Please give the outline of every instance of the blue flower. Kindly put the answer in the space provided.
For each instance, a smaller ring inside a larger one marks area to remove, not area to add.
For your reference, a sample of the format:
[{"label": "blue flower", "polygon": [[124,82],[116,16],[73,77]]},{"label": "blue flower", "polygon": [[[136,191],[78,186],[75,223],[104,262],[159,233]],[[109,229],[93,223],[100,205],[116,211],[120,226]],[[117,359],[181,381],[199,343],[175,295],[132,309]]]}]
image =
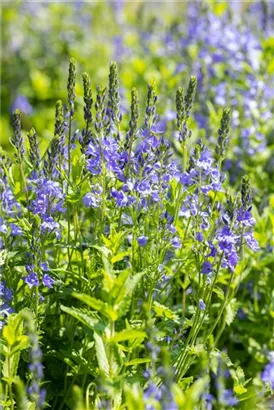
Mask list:
[{"label": "blue flower", "polygon": [[248,246],[251,250],[255,252],[259,250],[260,248],[257,240],[254,238],[252,233],[250,232],[246,232],[248,233],[244,233],[244,237]]},{"label": "blue flower", "polygon": [[143,180],[135,187],[136,191],[143,195],[143,196],[147,196],[151,194],[152,190],[150,183],[146,180]]},{"label": "blue flower", "polygon": [[208,261],[207,261],[203,262],[203,263],[201,271],[202,274],[208,274],[212,272],[213,271],[213,267],[211,263]]},{"label": "blue flower", "polygon": [[252,216],[251,212],[247,211],[243,210],[245,209],[240,209],[237,216],[237,221],[242,223],[243,226],[250,227],[254,225],[255,224],[255,220]]},{"label": "blue flower", "polygon": [[173,241],[171,241],[174,248],[177,249],[181,247],[181,242],[179,237],[177,236],[176,236],[171,240]]},{"label": "blue flower", "polygon": [[215,257],[217,253],[217,251],[215,247],[212,243],[213,242],[208,241],[208,245],[210,249],[210,253],[206,255],[207,258],[211,257]]},{"label": "blue flower", "polygon": [[137,238],[137,239],[139,246],[143,247],[146,246],[146,245],[148,241],[148,237],[146,236],[141,236]]},{"label": "blue flower", "polygon": [[[5,319],[8,315],[14,312],[14,309],[9,306],[9,303],[12,299],[13,291],[6,286],[6,282],[2,281],[0,283],[0,314],[1,318]],[[6,322],[4,320],[0,320],[0,331]]]},{"label": "blue flower", "polygon": [[60,239],[61,236],[59,230],[60,226],[58,222],[56,221],[51,217],[46,217],[42,223],[41,226],[41,233],[49,233],[54,232],[56,236],[57,239]]},{"label": "blue flower", "polygon": [[165,132],[166,130],[166,123],[164,121],[160,121],[154,125],[151,126],[151,131],[155,134],[161,134]]},{"label": "blue flower", "polygon": [[261,375],[261,380],[264,382],[270,382],[273,390],[274,388],[274,361],[271,361],[271,362],[267,364],[263,370],[262,374]]},{"label": "blue flower", "polygon": [[229,267],[233,270],[236,266],[239,258],[236,252],[237,251],[233,252],[232,252],[228,254],[226,259],[227,259]]},{"label": "blue flower", "polygon": [[235,238],[234,235],[226,225],[217,236],[217,238],[219,241],[219,248],[225,252],[230,252],[233,250],[235,242]]},{"label": "blue flower", "polygon": [[12,223],[10,223],[11,233],[12,236],[19,236],[23,234],[23,232],[21,228],[17,225]]},{"label": "blue flower", "polygon": [[91,186],[91,188],[92,192],[86,194],[83,198],[83,202],[86,207],[98,208],[100,206],[102,199],[101,195],[102,195],[103,190],[101,186],[98,184]]},{"label": "blue flower", "polygon": [[7,227],[8,226],[4,223],[2,218],[0,218],[0,232],[6,234],[8,230]]},{"label": "blue flower", "polygon": [[6,282],[2,281],[0,283],[0,296],[3,301],[7,303],[11,301],[13,293],[13,291],[9,289],[6,285]]},{"label": "blue flower", "polygon": [[123,191],[119,191],[113,188],[111,191],[112,198],[113,197],[114,197],[116,201],[116,205],[119,207],[124,207],[128,205],[129,200],[128,198]]},{"label": "blue flower", "polygon": [[205,149],[201,154],[199,158],[196,163],[197,167],[202,169],[203,170],[208,172],[211,171],[211,166],[214,161],[214,160],[212,157],[212,155],[209,150]]},{"label": "blue flower", "polygon": [[27,275],[27,276],[23,278],[25,282],[26,282],[30,289],[34,286],[38,286],[39,284],[39,280],[37,274],[34,272],[32,272]]},{"label": "blue flower", "polygon": [[31,189],[36,193],[36,198],[32,201],[31,205],[31,209],[34,213],[39,215],[43,218],[45,218],[52,214],[56,212],[61,212],[63,213],[67,210],[62,207],[64,202],[64,195],[60,186],[58,182],[50,180],[44,178],[40,178],[34,181],[29,181],[31,185]]},{"label": "blue flower", "polygon": [[11,189],[8,185],[7,185],[5,176],[1,182],[0,180],[1,186],[2,184],[0,191],[0,199],[2,208],[4,212],[5,212],[9,215],[13,215],[20,211],[21,207],[19,203],[17,202]]},{"label": "blue flower", "polygon": [[31,105],[26,97],[22,95],[17,95],[19,96],[16,96],[11,106],[11,109],[12,113],[15,109],[19,109],[19,111],[27,115],[28,115],[32,114],[33,110],[32,106]]},{"label": "blue flower", "polygon": [[204,301],[201,299],[199,301],[199,309],[203,311],[206,309],[206,305]]},{"label": "blue flower", "polygon": [[238,400],[234,395],[232,390],[231,389],[227,389],[223,391],[222,401],[225,405],[230,406],[234,406],[238,404]]},{"label": "blue flower", "polygon": [[42,278],[43,283],[46,287],[51,288],[52,288],[54,283],[54,279],[49,275],[48,274],[44,274]]},{"label": "blue flower", "polygon": [[42,262],[41,261],[40,266],[43,271],[49,271],[49,267],[48,262]]},{"label": "blue flower", "polygon": [[200,242],[202,242],[204,238],[202,233],[200,232],[196,232],[196,240]]}]

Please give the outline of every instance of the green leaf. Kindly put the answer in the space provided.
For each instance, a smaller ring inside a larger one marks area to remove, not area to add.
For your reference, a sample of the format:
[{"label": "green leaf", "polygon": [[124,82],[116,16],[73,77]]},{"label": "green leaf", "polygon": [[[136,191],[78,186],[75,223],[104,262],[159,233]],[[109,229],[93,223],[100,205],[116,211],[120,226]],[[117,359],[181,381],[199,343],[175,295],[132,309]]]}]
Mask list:
[{"label": "green leaf", "polygon": [[76,308],[72,308],[62,305],[61,306],[61,310],[62,310],[80,321],[82,323],[92,330],[94,330],[95,326],[98,325],[99,320],[98,319],[87,314]]},{"label": "green leaf", "polygon": [[185,391],[185,389],[186,391],[193,382],[193,376],[189,376],[191,377],[186,377],[181,379],[178,384],[181,389]]},{"label": "green leaf", "polygon": [[141,388],[138,383],[136,383],[132,385],[125,385],[126,408],[128,410],[145,410],[145,406],[143,398],[143,393]]},{"label": "green leaf", "polygon": [[102,257],[102,262],[103,260],[104,267],[107,272],[111,273],[112,269],[112,266],[110,262],[111,252],[107,247],[101,247],[97,245],[90,246],[97,250],[101,253]]},{"label": "green leaf", "polygon": [[14,377],[17,375],[17,371],[19,363],[20,357],[20,351],[10,356],[12,357],[6,357],[2,368],[2,372],[3,376],[9,380],[11,382],[12,382]]},{"label": "green leaf", "polygon": [[215,285],[213,289],[213,292],[217,294],[218,297],[222,300],[224,300],[224,294],[223,290],[219,287]]},{"label": "green leaf", "polygon": [[172,310],[165,306],[155,301],[154,300],[153,307],[153,308],[155,312],[158,317],[162,317],[173,320],[174,321],[178,323],[179,323],[179,319],[178,317]]},{"label": "green leaf", "polygon": [[114,321],[118,319],[118,315],[116,311],[110,306],[108,305],[104,302],[98,299],[97,299],[85,294],[81,294],[73,292],[72,296],[83,302],[95,310],[96,310],[101,313],[106,317],[111,320]]},{"label": "green leaf", "polygon": [[27,348],[28,348],[29,344],[29,337],[25,335],[23,335],[12,345],[11,352],[10,354],[12,355],[19,351],[23,350]]},{"label": "green leaf", "polygon": [[146,332],[140,330],[130,329],[126,329],[119,332],[115,334],[115,335],[108,339],[108,342],[118,342],[135,339],[141,338],[143,339],[148,336],[147,335]]},{"label": "green leaf", "polygon": [[138,358],[131,360],[125,363],[125,366],[132,366],[140,364],[149,363],[151,362],[151,359],[147,358]]},{"label": "green leaf", "polygon": [[119,318],[123,316],[128,312],[130,305],[132,296],[134,291],[140,280],[143,276],[145,273],[144,271],[138,273],[133,276],[128,277],[128,278],[123,288],[119,294],[115,302],[115,309],[118,313]]},{"label": "green leaf", "polygon": [[233,322],[238,310],[239,304],[235,298],[234,298],[226,305],[225,312],[225,320],[227,325],[230,326]]},{"label": "green leaf", "polygon": [[23,326],[22,322],[23,320],[20,314],[12,314],[10,315],[9,315],[7,324],[4,327],[2,332],[2,336],[4,340],[6,340],[7,344],[11,347],[18,339],[22,334],[23,332]]},{"label": "green leaf", "polygon": [[101,371],[105,376],[109,376],[110,374],[110,370],[109,363],[107,357],[104,343],[102,337],[96,332],[94,332],[94,336],[95,344],[96,355],[99,367]]},{"label": "green leaf", "polygon": [[234,389],[235,394],[239,395],[243,395],[242,394],[247,392],[247,390],[244,386],[240,385],[235,385],[233,391]]},{"label": "green leaf", "polygon": [[187,391],[185,396],[184,398],[185,400],[182,407],[185,410],[192,410],[195,408],[199,401],[202,393],[203,393],[208,383],[208,379],[209,378],[205,377],[204,378],[200,378],[193,383]]},{"label": "green leaf", "polygon": [[113,264],[124,259],[126,256],[130,255],[131,252],[129,251],[125,251],[123,252],[122,252],[116,255],[111,258],[111,263]]},{"label": "green leaf", "polygon": [[129,275],[130,271],[129,269],[125,269],[116,277],[109,292],[111,297],[115,300],[116,300],[118,296],[124,287]]},{"label": "green leaf", "polygon": [[8,254],[7,250],[1,250],[0,253],[0,266],[3,266],[5,263],[6,258]]},{"label": "green leaf", "polygon": [[0,355],[4,355],[5,356],[9,353],[9,349],[6,345],[4,340],[2,339],[0,339]]}]

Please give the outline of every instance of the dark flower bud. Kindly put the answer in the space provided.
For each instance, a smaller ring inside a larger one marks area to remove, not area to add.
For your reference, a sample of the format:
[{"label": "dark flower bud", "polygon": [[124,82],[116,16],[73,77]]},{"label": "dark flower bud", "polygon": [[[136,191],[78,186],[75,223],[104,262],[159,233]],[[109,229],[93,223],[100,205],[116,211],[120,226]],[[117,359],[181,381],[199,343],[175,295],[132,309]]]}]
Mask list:
[{"label": "dark flower bud", "polygon": [[176,95],[176,101],[177,119],[177,126],[179,130],[181,130],[183,123],[185,113],[184,108],[184,91],[182,87],[181,87],[177,90]]},{"label": "dark flower bud", "polygon": [[70,59],[69,69],[68,82],[67,86],[68,94],[68,103],[70,112],[70,116],[72,117],[74,113],[74,104],[76,96],[75,90],[76,80],[76,64],[74,59]]},{"label": "dark flower bud", "polygon": [[242,179],[241,192],[241,203],[244,210],[248,210],[250,208],[251,204],[251,195],[250,180],[248,176],[244,176]]},{"label": "dark flower bud", "polygon": [[19,162],[20,162],[23,156],[24,152],[23,140],[21,128],[21,114],[19,110],[18,109],[13,112],[12,119],[12,123],[14,132],[14,136],[10,138],[10,140],[11,144],[15,147],[16,151],[16,157]]},{"label": "dark flower bud", "polygon": [[184,91],[182,87],[179,88],[176,93],[176,101],[177,121],[177,125],[179,132],[179,142],[183,143],[192,136],[192,132],[188,130],[187,126],[187,122],[191,112],[193,106],[196,90],[197,84],[197,80],[195,76],[191,76],[185,97],[184,95]]},{"label": "dark flower bud", "polygon": [[62,134],[64,130],[63,129],[65,125],[64,120],[64,109],[63,104],[61,100],[58,100],[56,103],[55,120],[55,124],[54,135],[60,135]]},{"label": "dark flower bud", "polygon": [[56,135],[52,140],[48,148],[46,153],[46,157],[44,161],[44,166],[43,170],[46,177],[51,179],[55,170],[56,166],[58,162],[60,150],[60,140],[59,135]]},{"label": "dark flower bud", "polygon": [[156,91],[156,87],[155,83],[151,84],[148,84],[147,104],[146,109],[145,123],[146,127],[150,130],[152,126],[156,121],[157,118],[155,114],[156,114],[156,108],[155,104],[157,100]]},{"label": "dark flower bud", "polygon": [[230,127],[231,117],[231,112],[230,108],[225,108],[222,115],[221,121],[220,128],[218,131],[218,145],[217,143],[216,151],[219,161],[222,162],[225,156],[226,150],[228,143],[228,136]]},{"label": "dark flower bud", "polygon": [[92,121],[92,105],[93,103],[90,78],[88,74],[86,73],[84,73],[82,77],[83,78],[84,98],[85,105],[84,108],[84,118],[87,124],[87,127]]},{"label": "dark flower bud", "polygon": [[27,135],[29,142],[29,154],[30,162],[32,163],[33,167],[33,168],[37,170],[39,168],[40,160],[40,156],[39,147],[37,139],[37,135],[35,130],[33,127],[27,134]]},{"label": "dark flower bud", "polygon": [[191,111],[193,107],[194,100],[196,92],[197,83],[197,79],[195,76],[191,76],[187,90],[186,94],[184,98],[185,106],[185,118],[186,120],[189,118]]},{"label": "dark flower bud", "polygon": [[137,91],[134,87],[131,92],[131,115],[129,125],[129,130],[125,144],[125,149],[129,149],[130,143],[136,134],[137,130],[137,124],[139,116],[138,96]]},{"label": "dark flower bud", "polygon": [[97,90],[96,101],[95,105],[96,115],[95,113],[96,120],[94,124],[95,129],[98,134],[107,126],[107,122],[105,116],[106,112],[105,105],[106,93],[107,89],[99,86],[97,86]]},{"label": "dark flower bud", "polygon": [[109,111],[110,123],[113,123],[119,131],[119,124],[120,122],[122,117],[119,111],[120,99],[119,90],[119,86],[118,71],[116,62],[111,62],[110,66],[109,79],[109,96],[108,107]]}]

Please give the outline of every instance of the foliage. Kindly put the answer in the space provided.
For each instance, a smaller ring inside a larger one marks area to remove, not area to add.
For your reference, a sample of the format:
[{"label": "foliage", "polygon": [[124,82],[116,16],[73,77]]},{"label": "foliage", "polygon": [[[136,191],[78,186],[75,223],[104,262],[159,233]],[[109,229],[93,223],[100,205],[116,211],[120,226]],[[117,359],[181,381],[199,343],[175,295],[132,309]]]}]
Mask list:
[{"label": "foliage", "polygon": [[[271,7],[265,1],[255,4],[241,4],[246,19],[240,21],[229,3],[210,2],[199,5],[191,4],[182,12],[179,2],[168,10],[165,3],[157,10],[142,3],[70,3],[17,3],[3,5],[3,48],[2,127],[4,135],[0,166],[1,370],[0,404],[5,409],[184,409],[267,408],[273,400],[274,378],[274,308],[273,273],[274,220],[273,171],[272,66]],[[63,76],[68,64],[67,88]],[[108,86],[93,86],[108,79]],[[117,62],[111,62],[107,73],[107,63],[114,57]],[[14,25],[16,15],[22,24]],[[82,87],[78,77],[83,70]]]}]

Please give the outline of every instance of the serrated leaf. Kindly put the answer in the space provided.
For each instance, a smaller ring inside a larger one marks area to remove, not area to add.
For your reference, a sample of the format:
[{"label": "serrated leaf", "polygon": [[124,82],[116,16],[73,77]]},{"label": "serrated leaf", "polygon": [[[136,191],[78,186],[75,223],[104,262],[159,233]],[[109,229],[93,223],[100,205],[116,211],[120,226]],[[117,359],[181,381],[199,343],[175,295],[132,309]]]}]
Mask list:
[{"label": "serrated leaf", "polygon": [[116,255],[111,258],[111,263],[113,264],[117,262],[122,260],[123,259],[127,256],[130,255],[130,251],[126,251],[122,252]]},{"label": "serrated leaf", "polygon": [[79,300],[83,302],[94,309],[95,310],[101,313],[106,317],[111,320],[114,321],[118,319],[118,315],[116,311],[110,306],[108,305],[104,302],[100,300],[85,294],[81,294],[73,292],[72,296]]},{"label": "serrated leaf", "polygon": [[123,330],[121,332],[115,333],[116,334],[107,340],[110,342],[119,342],[129,340],[142,338],[143,339],[148,336],[147,335],[146,332],[140,330],[132,329],[127,329]]},{"label": "serrated leaf", "polygon": [[6,340],[7,344],[11,347],[18,339],[22,334],[23,330],[22,318],[20,314],[12,314],[10,315],[9,315],[7,323],[4,327],[2,332],[2,336],[4,340]]},{"label": "serrated leaf", "polygon": [[203,344],[199,344],[195,346],[190,347],[189,354],[198,356],[199,354],[205,350],[205,345]]},{"label": "serrated leaf", "polygon": [[224,300],[224,294],[223,290],[219,287],[215,285],[213,289],[213,292],[217,294],[218,297],[222,300]]},{"label": "serrated leaf", "polygon": [[126,314],[129,309],[131,301],[132,295],[141,278],[142,278],[145,272],[144,271],[138,273],[133,276],[128,277],[128,278],[123,288],[119,294],[115,302],[115,308],[118,313],[119,318]]},{"label": "serrated leaf", "polygon": [[164,318],[170,319],[178,323],[179,323],[179,319],[178,317],[172,310],[165,306],[155,301],[154,300],[153,307],[153,308],[157,316],[162,317],[166,317]]},{"label": "serrated leaf", "polygon": [[101,253],[102,257],[102,259],[104,266],[105,270],[109,273],[113,272],[112,271],[112,266],[110,262],[111,252],[107,247],[101,247],[97,245],[92,245],[91,248],[93,248],[97,250]]},{"label": "serrated leaf", "polygon": [[236,385],[238,386],[235,386],[233,390],[234,390],[235,394],[239,395],[243,395],[242,394],[247,392],[247,390],[244,386],[240,385]]},{"label": "serrated leaf", "polygon": [[114,300],[117,299],[118,296],[122,290],[128,278],[130,271],[131,270],[127,269],[123,271],[115,278],[110,291],[110,295]]},{"label": "serrated leaf", "polygon": [[12,382],[14,377],[17,375],[17,371],[19,363],[20,357],[20,351],[10,356],[12,357],[6,357],[2,368],[2,372],[3,376],[9,380],[11,382]]},{"label": "serrated leaf", "polygon": [[0,339],[0,355],[2,355],[6,356],[8,354],[9,350],[9,348],[3,343],[5,343],[3,339]]},{"label": "serrated leaf", "polygon": [[95,326],[98,325],[99,320],[87,314],[76,308],[72,308],[62,305],[61,306],[61,310],[67,313],[77,319],[82,323],[92,330],[94,330]]},{"label": "serrated leaf", "polygon": [[178,384],[181,389],[182,387],[182,390],[186,390],[193,382],[193,376],[189,376],[191,377],[186,377],[181,379]]},{"label": "serrated leaf", "polygon": [[0,253],[0,266],[3,266],[5,264],[6,258],[8,253],[7,250],[1,250]]},{"label": "serrated leaf", "polygon": [[230,326],[233,322],[238,310],[239,304],[235,298],[234,298],[226,305],[225,312],[225,320],[227,325]]},{"label": "serrated leaf", "polygon": [[94,332],[94,336],[95,344],[96,355],[99,367],[101,371],[105,376],[109,376],[110,374],[110,370],[109,363],[107,357],[104,343],[102,337],[96,332]]},{"label": "serrated leaf", "polygon": [[11,352],[10,354],[12,355],[19,351],[26,349],[29,345],[29,337],[24,335],[23,335],[13,344],[11,348]]}]

